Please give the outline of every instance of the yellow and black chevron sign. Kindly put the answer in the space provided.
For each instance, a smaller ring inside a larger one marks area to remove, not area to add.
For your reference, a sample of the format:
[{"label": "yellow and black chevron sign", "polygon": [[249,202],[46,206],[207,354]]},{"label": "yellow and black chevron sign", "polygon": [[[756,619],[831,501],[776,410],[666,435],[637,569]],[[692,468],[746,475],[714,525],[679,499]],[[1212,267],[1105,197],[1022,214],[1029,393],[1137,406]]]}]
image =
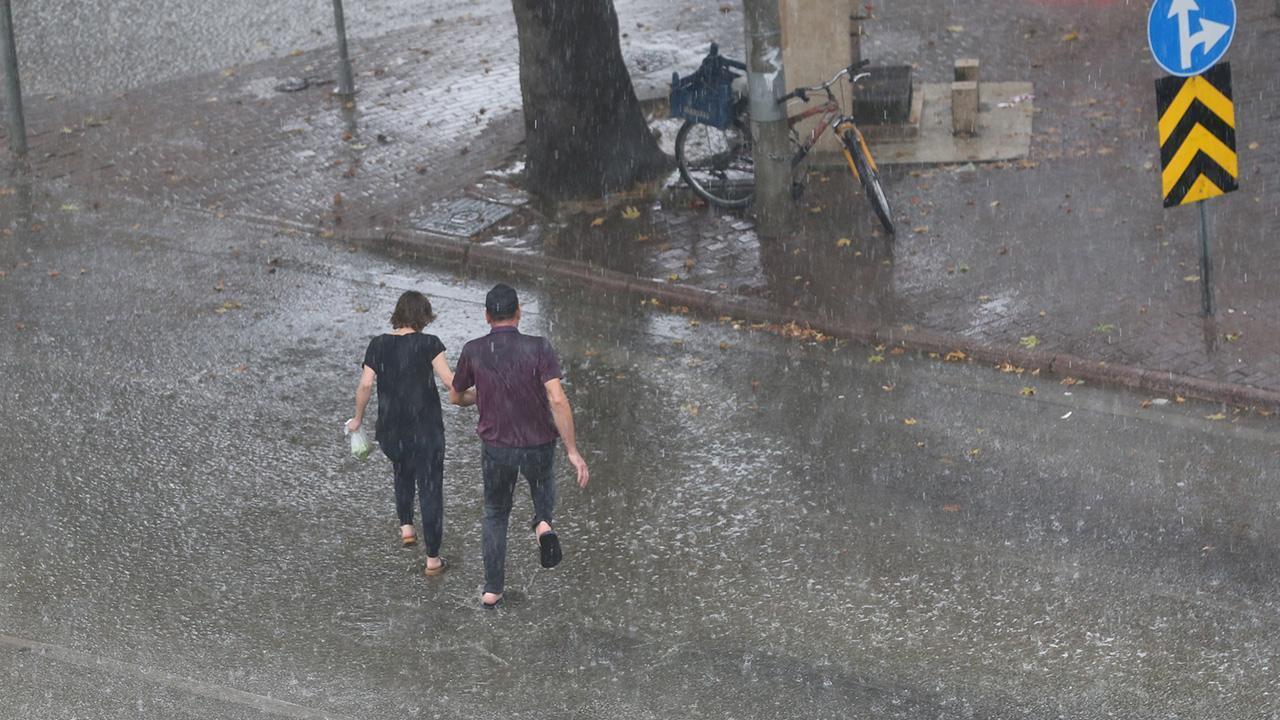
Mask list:
[{"label": "yellow and black chevron sign", "polygon": [[1165,208],[1201,201],[1236,190],[1238,186],[1239,169],[1229,63],[1222,63],[1195,77],[1167,77],[1156,81],[1164,204]]}]

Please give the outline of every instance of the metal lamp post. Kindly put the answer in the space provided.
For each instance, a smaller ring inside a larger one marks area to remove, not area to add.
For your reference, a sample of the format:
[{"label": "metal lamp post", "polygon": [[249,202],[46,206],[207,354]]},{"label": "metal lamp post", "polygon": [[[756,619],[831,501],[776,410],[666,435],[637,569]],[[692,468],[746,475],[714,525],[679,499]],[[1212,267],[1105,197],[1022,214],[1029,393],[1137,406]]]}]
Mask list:
[{"label": "metal lamp post", "polygon": [[5,71],[9,122],[9,148],[20,163],[25,161],[27,154],[27,142],[18,69],[18,63],[10,0],[0,0],[0,52],[2,52]]},{"label": "metal lamp post", "polygon": [[[352,69],[349,57],[345,26],[345,21],[342,0],[333,0],[333,5],[339,56],[339,86],[337,94],[346,97],[353,95],[355,91]],[[6,4],[9,0],[3,0]]]}]

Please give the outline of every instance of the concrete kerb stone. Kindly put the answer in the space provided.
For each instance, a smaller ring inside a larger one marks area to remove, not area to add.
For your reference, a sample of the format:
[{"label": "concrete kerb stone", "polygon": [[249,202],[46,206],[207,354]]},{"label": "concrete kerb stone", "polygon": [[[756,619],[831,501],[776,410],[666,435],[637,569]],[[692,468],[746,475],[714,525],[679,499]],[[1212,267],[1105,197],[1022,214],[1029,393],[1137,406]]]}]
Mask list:
[{"label": "concrete kerb stone", "polygon": [[996,367],[1006,362],[1014,366],[1098,384],[1107,384],[1160,394],[1168,394],[1243,407],[1280,410],[1280,392],[1132,366],[1099,362],[1064,354],[977,342],[965,337],[811,317],[764,302],[612,271],[579,261],[552,258],[421,233],[393,233],[388,236],[364,241],[370,244],[386,243],[408,254],[467,267],[569,283],[594,289],[655,299],[669,307],[680,307],[705,316],[730,317],[738,320],[779,324],[792,323],[830,336],[869,345],[883,344],[923,353],[964,353],[968,361]]}]

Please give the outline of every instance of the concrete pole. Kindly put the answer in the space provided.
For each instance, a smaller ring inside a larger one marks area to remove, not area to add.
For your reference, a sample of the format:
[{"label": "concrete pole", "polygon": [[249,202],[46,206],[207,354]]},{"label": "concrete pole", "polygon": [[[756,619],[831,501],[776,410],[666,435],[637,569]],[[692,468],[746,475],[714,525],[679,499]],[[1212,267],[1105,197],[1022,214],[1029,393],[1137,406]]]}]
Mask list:
[{"label": "concrete pole", "polygon": [[339,57],[339,86],[336,94],[346,97],[353,95],[355,91],[352,69],[349,57],[342,0],[333,0],[333,4]]},{"label": "concrete pole", "polygon": [[25,162],[27,154],[27,141],[18,68],[17,52],[10,0],[0,0],[0,50],[2,54],[6,79],[6,102],[8,106],[9,126],[8,136],[10,149],[20,164]]},{"label": "concrete pole", "polygon": [[763,239],[778,239],[790,232],[793,204],[791,192],[792,174],[788,125],[784,106],[777,103],[777,99],[786,94],[781,42],[781,24],[777,0],[744,0],[744,6],[750,109],[754,134],[755,204],[758,232]]}]

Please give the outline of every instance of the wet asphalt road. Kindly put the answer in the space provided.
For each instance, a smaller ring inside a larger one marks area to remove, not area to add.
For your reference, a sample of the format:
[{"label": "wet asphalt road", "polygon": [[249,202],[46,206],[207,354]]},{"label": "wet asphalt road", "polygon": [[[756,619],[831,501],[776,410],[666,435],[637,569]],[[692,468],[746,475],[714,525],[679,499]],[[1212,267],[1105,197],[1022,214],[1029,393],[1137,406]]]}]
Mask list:
[{"label": "wet asphalt road", "polygon": [[[568,558],[555,572],[537,569],[534,543],[513,529],[507,605],[495,613],[480,610],[479,474],[471,411],[447,408],[446,553],[455,567],[439,581],[421,578],[422,551],[397,548],[388,463],[347,458],[338,426],[348,416],[359,357],[403,288],[421,288],[437,302],[437,332],[455,357],[463,342],[482,331],[482,295],[491,282],[221,220],[148,208],[103,208],[39,196],[33,218],[42,231],[0,238],[0,404],[6,433],[0,449],[0,718],[512,717],[517,718],[1052,718],[1273,717],[1280,713],[1275,667],[1280,648],[1280,495],[1274,421],[1245,415],[1212,422],[1219,408],[1187,403],[1141,409],[1137,395],[907,356],[869,363],[871,348],[808,343],[608,298],[523,283],[528,331],[550,335],[562,356],[593,483],[583,492],[562,479],[558,523]],[[22,217],[18,196],[5,196],[2,218]],[[530,511],[526,496],[517,500],[516,522]]]}]

